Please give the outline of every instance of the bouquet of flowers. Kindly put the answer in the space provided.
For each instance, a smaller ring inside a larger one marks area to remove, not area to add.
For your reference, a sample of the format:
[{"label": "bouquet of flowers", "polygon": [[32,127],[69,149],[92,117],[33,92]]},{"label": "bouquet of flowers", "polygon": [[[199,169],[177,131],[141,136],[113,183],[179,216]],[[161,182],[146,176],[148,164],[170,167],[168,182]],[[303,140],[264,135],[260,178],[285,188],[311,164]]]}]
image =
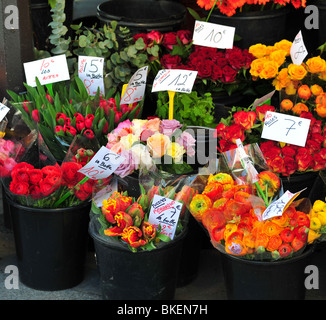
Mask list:
[{"label": "bouquet of flowers", "polygon": [[194,157],[195,153],[194,147],[195,145],[195,140],[191,134],[183,130],[183,127],[178,120],[162,120],[158,118],[152,118],[148,119],[135,119],[131,121],[127,120],[119,124],[117,128],[107,135],[108,141],[106,147],[115,152],[122,155],[125,159],[114,173],[122,178],[131,174],[136,170],[146,169],[151,171],[155,168],[168,172],[181,174],[193,171],[192,167],[185,161],[189,157]]},{"label": "bouquet of flowers", "polygon": [[262,158],[259,162],[254,161],[255,156],[248,156],[258,170],[254,181],[249,169],[248,162],[237,159],[236,155],[241,154],[239,150],[232,149],[236,152],[227,152],[223,155],[229,170],[223,170],[223,165],[218,169],[216,174],[212,174],[200,177],[199,182],[195,182],[191,185],[196,190],[200,188],[200,192],[194,196],[189,206],[189,210],[195,218],[207,231],[214,247],[223,253],[238,256],[244,259],[273,261],[292,257],[301,254],[308,243],[308,237],[310,225],[309,213],[311,208],[310,200],[305,198],[292,203],[293,198],[283,206],[277,201],[282,185],[281,181],[276,174],[268,170],[259,170],[255,163],[262,165],[261,169],[267,167]]},{"label": "bouquet of flowers", "polygon": [[30,128],[37,128],[40,132],[44,140],[50,151],[57,160],[63,160],[67,152],[74,137],[79,134],[91,137],[95,136],[103,146],[106,142],[106,134],[114,129],[118,123],[127,119],[131,120],[141,116],[142,111],[143,101],[130,105],[120,105],[120,93],[116,93],[113,98],[110,90],[104,98],[98,94],[90,97],[82,81],[76,76],[71,82],[69,86],[65,82],[61,82],[52,84],[52,88],[43,86],[37,80],[37,87],[31,87],[25,84],[27,92],[25,94],[19,95],[11,91],[8,92],[12,99],[11,104],[14,108],[21,112],[23,119]]},{"label": "bouquet of flowers", "polygon": [[243,0],[239,1],[229,0],[218,0],[214,1],[202,0],[197,0],[198,6],[207,10],[213,10],[213,9],[217,10],[222,14],[228,16],[232,16],[239,12],[257,11],[266,10],[272,10],[281,8],[290,5],[297,9],[301,7],[306,7],[306,0],[285,0],[287,1],[281,0]]},{"label": "bouquet of flowers", "polygon": [[[92,213],[91,226],[96,229],[101,237],[112,244],[129,248],[133,252],[137,252],[141,250],[153,250],[165,246],[163,244],[183,235],[188,219],[186,208],[195,192],[192,188],[187,185],[188,177],[185,177],[176,182],[169,182],[164,188],[161,183],[150,187],[140,185],[142,191],[137,200],[131,197],[125,192],[114,191],[111,196],[104,200],[100,208],[96,206],[92,205]],[[164,215],[163,207],[160,211],[160,215],[156,220],[151,222],[152,207],[152,203],[156,195],[162,197],[163,201],[167,199],[173,200],[169,205],[176,203],[177,207],[180,211],[179,218],[176,220]],[[175,232],[172,231],[172,226],[175,226]],[[167,218],[169,223],[165,224]]]}]

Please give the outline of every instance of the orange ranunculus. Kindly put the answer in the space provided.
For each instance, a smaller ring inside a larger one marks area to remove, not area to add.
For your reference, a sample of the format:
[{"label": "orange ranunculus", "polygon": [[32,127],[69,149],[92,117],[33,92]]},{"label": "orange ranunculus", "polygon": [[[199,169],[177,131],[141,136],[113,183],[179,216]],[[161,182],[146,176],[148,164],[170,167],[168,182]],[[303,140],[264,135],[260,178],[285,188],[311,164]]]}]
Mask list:
[{"label": "orange ranunculus", "polygon": [[265,233],[257,233],[256,237],[255,248],[258,249],[260,247],[266,248],[268,246],[269,238]]},{"label": "orange ranunculus", "polygon": [[282,240],[280,236],[278,235],[274,235],[270,237],[267,248],[266,248],[267,250],[272,252],[278,249],[282,243]]},{"label": "orange ranunculus", "polygon": [[223,193],[222,192],[222,196],[223,198],[232,199],[234,198],[235,190],[234,186],[230,186],[232,187],[225,189]]},{"label": "orange ranunculus", "polygon": [[215,227],[211,230],[210,234],[214,241],[219,242],[224,238],[225,226],[221,227]]},{"label": "orange ranunculus", "polygon": [[263,231],[266,235],[270,237],[274,235],[278,235],[282,230],[282,228],[275,223],[269,220],[265,222],[263,227]]},{"label": "orange ranunculus", "polygon": [[304,84],[306,85],[301,85],[298,89],[297,91],[298,95],[301,99],[308,100],[311,96],[312,93],[311,90],[308,85]]},{"label": "orange ranunculus", "polygon": [[316,96],[317,96],[323,93],[324,92],[322,87],[319,85],[315,84],[311,86],[310,89],[313,95]]},{"label": "orange ranunculus", "polygon": [[235,123],[240,125],[246,130],[250,130],[254,124],[256,120],[257,117],[256,112],[252,111],[239,111],[235,113],[234,113],[233,117]]},{"label": "orange ranunculus", "polygon": [[234,223],[228,223],[225,227],[224,236],[224,240],[225,240],[233,233],[237,231],[237,225]]},{"label": "orange ranunculus", "polygon": [[292,112],[297,115],[299,115],[303,112],[306,111],[304,112],[309,112],[309,109],[306,104],[300,102],[296,104],[295,104],[293,108],[292,107]]},{"label": "orange ranunculus", "polygon": [[315,110],[318,115],[319,116],[323,118],[325,118],[326,116],[326,106],[321,105],[317,104]]},{"label": "orange ranunculus", "polygon": [[210,233],[212,229],[216,227],[220,228],[225,226],[227,222],[224,216],[223,212],[213,208],[209,208],[203,213],[202,218],[202,222],[204,227],[205,227]]},{"label": "orange ranunculus", "polygon": [[225,206],[225,205],[228,200],[227,198],[221,198],[219,199],[218,199],[214,202],[212,207],[215,209],[222,211],[224,210]]},{"label": "orange ranunculus", "polygon": [[234,216],[240,216],[245,213],[248,212],[248,208],[239,202],[238,202],[233,199],[229,199],[226,204],[225,206],[224,213],[225,216],[228,221],[232,220]]},{"label": "orange ranunculus", "polygon": [[243,233],[238,231],[236,231],[228,235],[227,239],[226,237],[226,242],[230,242],[238,240],[242,240],[243,238]]},{"label": "orange ranunculus", "polygon": [[208,196],[201,194],[196,194],[193,198],[190,204],[189,208],[191,213],[197,221],[202,221],[202,216],[205,211],[212,207],[212,203],[213,204],[211,200]]},{"label": "orange ranunculus", "polygon": [[287,111],[291,110],[292,109],[294,104],[293,103],[290,99],[283,99],[281,103],[280,104],[281,109]]},{"label": "orange ranunculus", "polygon": [[246,247],[251,248],[255,248],[256,242],[256,236],[251,233],[248,234],[243,237],[243,242]]},{"label": "orange ranunculus", "polygon": [[316,97],[315,102],[318,106],[318,104],[325,106],[326,106],[326,93],[324,92],[320,94]]},{"label": "orange ranunculus", "polygon": [[315,56],[307,60],[306,63],[308,70],[311,73],[320,73],[326,70],[326,61],[319,56]]},{"label": "orange ranunculus", "polygon": [[264,193],[266,193],[266,188],[267,190],[267,196],[270,197],[274,195],[279,190],[280,186],[280,178],[274,173],[270,171],[263,171],[258,174],[259,181],[258,182],[258,183]]},{"label": "orange ranunculus", "polygon": [[304,247],[304,246],[306,243],[306,241],[298,239],[296,236],[291,243],[291,245],[295,252],[296,251],[297,251]]},{"label": "orange ranunculus", "polygon": [[222,173],[222,172],[214,175],[210,175],[208,178],[208,183],[217,182],[223,185],[226,184],[234,184],[234,180],[233,180],[232,176],[226,173]]},{"label": "orange ranunculus", "polygon": [[230,254],[238,256],[242,256],[246,254],[247,254],[247,250],[245,246],[242,241],[238,239],[239,240],[227,241],[225,243],[225,249],[228,254]]},{"label": "orange ranunculus", "polygon": [[304,65],[301,64],[301,65],[290,64],[288,67],[288,73],[291,79],[294,80],[302,80],[307,75],[307,71]]},{"label": "orange ranunculus", "polygon": [[283,228],[287,226],[288,224],[288,222],[289,218],[285,215],[282,214],[281,216],[276,216],[271,219],[272,222],[277,224],[278,225]]},{"label": "orange ranunculus", "polygon": [[208,183],[205,187],[202,193],[209,197],[212,201],[213,202],[215,202],[221,195],[223,191],[223,187],[222,184],[215,182],[213,183]]},{"label": "orange ranunculus", "polygon": [[244,236],[248,234],[250,234],[252,228],[247,224],[243,222],[240,222],[238,225],[237,231],[242,233]]}]

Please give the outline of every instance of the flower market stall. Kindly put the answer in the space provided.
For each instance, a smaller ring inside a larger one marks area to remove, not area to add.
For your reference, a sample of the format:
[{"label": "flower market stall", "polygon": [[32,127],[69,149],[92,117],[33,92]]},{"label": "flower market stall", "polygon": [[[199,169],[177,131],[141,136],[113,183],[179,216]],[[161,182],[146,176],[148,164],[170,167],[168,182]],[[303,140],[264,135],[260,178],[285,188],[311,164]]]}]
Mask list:
[{"label": "flower market stall", "polygon": [[[326,63],[321,45],[318,54],[307,52],[300,29],[294,39],[287,39],[281,28],[289,11],[307,7],[309,0],[239,1],[223,0],[194,2],[197,7],[205,9],[201,14],[189,8],[195,20],[192,30],[186,29],[175,16],[170,23],[175,22],[174,31],[147,26],[145,31],[135,31],[122,20],[116,21],[102,12],[110,8],[107,1],[98,7],[101,12],[101,24],[92,28],[79,25],[63,26],[65,1],[57,0],[53,3],[50,41],[53,46],[50,52],[38,51],[35,60],[23,63],[25,73],[24,92],[16,92],[14,88],[6,91],[8,96],[0,105],[0,172],[3,192],[8,205],[15,241],[20,280],[30,288],[47,291],[55,291],[74,287],[83,281],[87,241],[93,241],[103,300],[173,300],[178,286],[185,286],[197,276],[203,238],[209,241],[209,248],[219,256],[223,270],[224,284],[228,299],[303,300],[306,294],[304,270],[325,238],[325,195],[326,145],[325,141],[326,95]],[[277,24],[276,28],[264,18],[268,28],[256,27],[257,17],[265,14]],[[256,39],[252,30],[263,32]],[[246,32],[243,20],[251,26]]]}]

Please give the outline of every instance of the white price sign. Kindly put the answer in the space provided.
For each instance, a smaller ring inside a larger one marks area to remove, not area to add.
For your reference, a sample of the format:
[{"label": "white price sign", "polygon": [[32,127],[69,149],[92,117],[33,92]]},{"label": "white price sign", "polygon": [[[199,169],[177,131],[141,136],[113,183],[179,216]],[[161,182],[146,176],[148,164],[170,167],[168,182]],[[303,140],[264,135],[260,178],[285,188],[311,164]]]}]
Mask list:
[{"label": "white price sign", "polygon": [[163,69],[158,72],[154,80],[152,88],[152,92],[161,91],[173,91],[177,92],[190,93],[197,76],[197,71],[186,70],[178,69]]},{"label": "white price sign", "polygon": [[105,94],[104,89],[103,73],[104,63],[104,58],[87,56],[79,56],[78,61],[78,76],[83,82],[90,96],[95,96],[99,87],[100,93],[102,96]]},{"label": "white price sign", "polygon": [[102,207],[103,200],[105,200],[109,198],[113,193],[113,192],[118,191],[117,181],[116,177],[113,177],[109,184],[99,191],[94,195],[93,200],[95,203],[97,207]]},{"label": "white price sign", "polygon": [[294,194],[287,190],[279,199],[271,203],[266,209],[263,213],[262,218],[262,220],[266,220],[277,216],[282,216],[282,215],[284,211],[287,207],[300,193],[306,189],[306,188]]},{"label": "white price sign", "polygon": [[69,71],[65,54],[60,55],[48,58],[25,63],[23,64],[25,73],[26,83],[30,86],[35,87],[36,83],[35,78],[37,77],[41,84],[42,85],[68,80],[70,79]]},{"label": "white price sign", "polygon": [[2,121],[5,117],[9,111],[10,109],[10,108],[1,103],[0,104],[0,121]]},{"label": "white price sign", "polygon": [[301,65],[303,61],[308,54],[306,47],[305,47],[301,31],[299,31],[299,32],[296,36],[293,42],[290,50],[290,54],[292,59],[292,62],[297,65]]},{"label": "white price sign", "polygon": [[122,97],[121,96],[120,104],[131,104],[135,102],[141,101],[144,97],[145,90],[146,86],[147,74],[148,70],[148,66],[145,66],[145,67],[138,69],[134,74],[130,80],[124,93]]},{"label": "white price sign", "polygon": [[303,118],[275,112],[267,111],[265,117],[265,119],[261,137],[265,139],[277,141],[290,144],[297,145],[303,147],[305,146],[308,133],[310,125],[310,119]]},{"label": "white price sign", "polygon": [[157,195],[154,195],[150,212],[148,221],[152,224],[158,229],[159,225],[161,226],[161,233],[173,239],[180,214],[182,207],[182,203],[174,200]]},{"label": "white price sign", "polygon": [[206,22],[196,20],[195,22],[193,36],[193,43],[197,45],[223,49],[233,49],[233,44],[235,32],[235,28],[228,26]]},{"label": "white price sign", "polygon": [[94,180],[107,178],[116,170],[125,158],[107,148],[103,146],[100,149],[88,163],[78,171],[83,174],[89,178]]}]

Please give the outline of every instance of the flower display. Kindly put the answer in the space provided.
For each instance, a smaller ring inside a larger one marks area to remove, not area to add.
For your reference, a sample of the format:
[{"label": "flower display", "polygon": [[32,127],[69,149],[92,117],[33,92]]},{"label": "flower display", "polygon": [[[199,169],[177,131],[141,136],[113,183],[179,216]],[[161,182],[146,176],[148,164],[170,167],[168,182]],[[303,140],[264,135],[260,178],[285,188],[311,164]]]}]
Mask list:
[{"label": "flower display", "polygon": [[111,132],[107,136],[108,142],[106,147],[115,152],[122,155],[125,159],[114,173],[122,177],[132,174],[136,170],[143,169],[152,170],[156,167],[171,173],[184,173],[193,171],[192,167],[184,161],[184,157],[193,157],[195,153],[194,147],[195,145],[195,140],[189,132],[182,131],[182,126],[178,120],[163,120],[155,117],[148,119],[141,119],[127,120],[121,123]]},{"label": "flower display", "polygon": [[[207,231],[214,247],[223,252],[240,257],[244,259],[273,261],[285,258],[289,258],[301,253],[308,243],[308,235],[310,231],[311,221],[307,210],[293,202],[283,211],[282,216],[274,216],[268,219],[263,220],[263,214],[267,207],[258,196],[257,190],[253,184],[237,184],[231,175],[227,173],[220,172],[207,177],[203,192],[194,196],[189,206],[190,212],[195,218]],[[280,181],[276,174],[269,171],[262,171],[259,177],[259,184],[264,187],[266,192],[273,196],[280,187]]]},{"label": "flower display", "polygon": [[326,231],[326,202],[322,200],[315,200],[311,209],[309,213],[310,223],[310,230],[308,236],[308,242],[311,243],[318,239],[318,241],[319,241],[324,238]]},{"label": "flower display", "polygon": [[100,233],[106,237],[118,239],[120,243],[126,245],[132,252],[136,252],[140,250],[155,250],[161,241],[168,242],[174,240],[162,232],[161,225],[154,225],[148,221],[151,204],[153,198],[155,194],[163,196],[178,201],[182,204],[182,208],[179,219],[177,222],[178,225],[175,236],[177,236],[181,233],[186,222],[185,216],[186,205],[188,205],[192,196],[195,192],[191,187],[184,185],[180,191],[176,192],[174,187],[168,187],[164,188],[157,186],[151,187],[147,192],[142,187],[142,193],[136,201],[125,192],[114,191],[108,199],[103,200],[101,208],[94,209],[99,215],[97,218],[101,225]]},{"label": "flower display", "polygon": [[209,0],[197,0],[198,6],[207,10],[212,10],[210,9],[218,10],[222,14],[228,16],[232,16],[239,12],[255,11],[268,10],[272,10],[281,8],[290,5],[297,9],[306,6],[306,0],[244,0],[215,0],[217,1]]}]

